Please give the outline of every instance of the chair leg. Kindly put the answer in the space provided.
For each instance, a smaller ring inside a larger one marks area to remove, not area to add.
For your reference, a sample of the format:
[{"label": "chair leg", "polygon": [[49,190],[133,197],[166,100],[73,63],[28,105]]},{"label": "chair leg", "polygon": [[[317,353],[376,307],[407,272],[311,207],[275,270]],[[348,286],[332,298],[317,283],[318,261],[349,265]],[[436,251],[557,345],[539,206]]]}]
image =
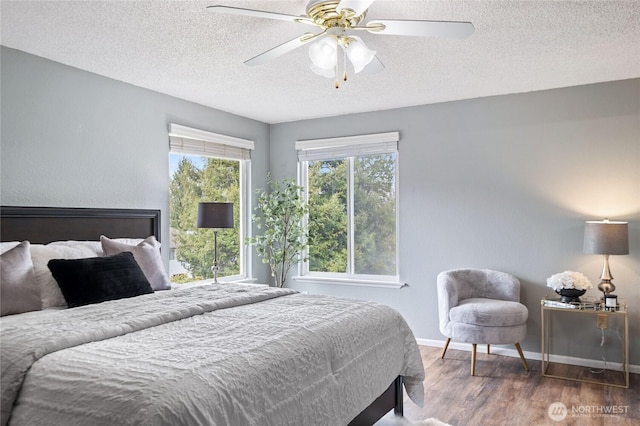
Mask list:
[{"label": "chair leg", "polygon": [[490,344],[487,344],[487,354],[490,354]]},{"label": "chair leg", "polygon": [[524,357],[522,350],[519,343],[515,343],[515,346],[518,352],[522,362],[526,371],[530,371],[529,367],[525,358]]},{"label": "chair leg", "polygon": [[444,358],[446,352],[451,339],[449,338],[447,338],[441,357],[441,359],[445,359]]},{"label": "chair leg", "polygon": [[475,376],[475,372],[476,356],[477,344],[473,343],[472,346],[472,350],[471,369],[471,376]]}]

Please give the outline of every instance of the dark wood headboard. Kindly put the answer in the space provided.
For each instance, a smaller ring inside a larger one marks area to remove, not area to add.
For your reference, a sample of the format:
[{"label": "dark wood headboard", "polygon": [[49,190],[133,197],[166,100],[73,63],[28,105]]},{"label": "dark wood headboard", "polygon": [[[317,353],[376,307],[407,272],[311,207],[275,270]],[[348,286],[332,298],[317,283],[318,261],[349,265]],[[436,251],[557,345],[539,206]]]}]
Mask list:
[{"label": "dark wood headboard", "polygon": [[45,244],[53,241],[76,240],[98,241],[101,235],[105,235],[111,238],[145,238],[152,235],[160,242],[160,210],[122,209],[84,208],[32,207],[17,207],[1,206],[0,211],[0,241],[20,241],[27,240],[35,244]]}]

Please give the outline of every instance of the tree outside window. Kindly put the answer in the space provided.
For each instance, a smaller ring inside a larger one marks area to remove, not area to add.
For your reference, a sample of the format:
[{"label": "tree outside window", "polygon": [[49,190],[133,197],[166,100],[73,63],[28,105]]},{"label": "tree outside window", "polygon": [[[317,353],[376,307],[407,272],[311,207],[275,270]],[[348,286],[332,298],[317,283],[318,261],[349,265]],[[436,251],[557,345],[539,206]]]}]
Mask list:
[{"label": "tree outside window", "polygon": [[396,225],[396,152],[323,160],[306,161],[309,199],[309,272],[334,273],[356,275],[374,275],[393,276],[397,275],[396,249],[397,244]]},{"label": "tree outside window", "polygon": [[218,233],[218,261],[220,268],[219,277],[237,275],[241,272],[240,239],[240,161],[216,158],[170,153],[170,219],[172,259],[170,269],[172,282],[186,282],[214,277],[211,268],[214,257],[214,237],[212,229],[196,228],[198,202],[234,202],[234,228],[224,230]]}]

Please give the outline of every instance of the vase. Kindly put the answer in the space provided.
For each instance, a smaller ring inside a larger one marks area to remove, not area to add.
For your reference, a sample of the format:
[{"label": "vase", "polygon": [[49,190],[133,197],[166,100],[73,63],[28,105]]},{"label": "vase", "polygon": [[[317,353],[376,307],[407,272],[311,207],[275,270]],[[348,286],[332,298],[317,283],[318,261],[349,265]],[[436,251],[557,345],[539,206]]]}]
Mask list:
[{"label": "vase", "polygon": [[561,289],[556,291],[561,297],[561,301],[565,303],[580,303],[579,297],[585,294],[586,290],[584,289]]}]

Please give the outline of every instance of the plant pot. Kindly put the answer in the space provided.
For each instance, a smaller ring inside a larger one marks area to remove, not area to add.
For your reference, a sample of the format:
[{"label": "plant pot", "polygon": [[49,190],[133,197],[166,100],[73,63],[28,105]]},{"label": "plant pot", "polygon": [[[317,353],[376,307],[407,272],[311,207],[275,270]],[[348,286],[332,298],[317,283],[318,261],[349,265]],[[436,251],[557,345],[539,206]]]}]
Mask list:
[{"label": "plant pot", "polygon": [[561,297],[561,301],[565,303],[580,303],[579,297],[585,294],[587,290],[581,289],[561,289],[556,291]]}]

